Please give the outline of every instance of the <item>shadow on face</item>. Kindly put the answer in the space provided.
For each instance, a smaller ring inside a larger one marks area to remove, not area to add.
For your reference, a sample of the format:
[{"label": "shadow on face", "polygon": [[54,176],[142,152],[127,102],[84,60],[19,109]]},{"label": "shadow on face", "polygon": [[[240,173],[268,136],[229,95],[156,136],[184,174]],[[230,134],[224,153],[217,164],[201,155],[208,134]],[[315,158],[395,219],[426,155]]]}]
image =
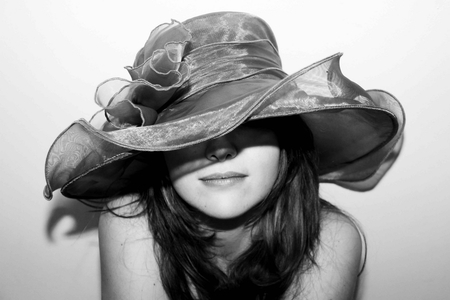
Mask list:
[{"label": "shadow on face", "polygon": [[183,176],[214,164],[225,163],[236,158],[243,153],[257,149],[260,149],[269,146],[278,147],[278,140],[274,130],[271,127],[273,122],[266,120],[260,120],[256,121],[252,121],[242,124],[231,132],[218,138],[210,140],[185,148],[173,151],[164,152],[163,154],[172,182]]}]

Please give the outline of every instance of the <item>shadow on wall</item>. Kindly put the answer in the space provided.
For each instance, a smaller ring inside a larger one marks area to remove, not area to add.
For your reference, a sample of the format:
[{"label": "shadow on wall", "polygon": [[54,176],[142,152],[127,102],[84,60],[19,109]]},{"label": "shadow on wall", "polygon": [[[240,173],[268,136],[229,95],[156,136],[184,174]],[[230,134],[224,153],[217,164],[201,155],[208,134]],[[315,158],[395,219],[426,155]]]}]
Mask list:
[{"label": "shadow on wall", "polygon": [[66,198],[58,192],[54,196],[52,203],[53,205],[49,214],[46,226],[46,235],[49,241],[54,242],[54,232],[57,227],[66,217],[70,217],[74,221],[74,225],[70,231],[64,233],[66,237],[76,236],[81,234],[90,232],[98,229],[98,223],[100,212],[96,209],[89,207],[78,200]]}]

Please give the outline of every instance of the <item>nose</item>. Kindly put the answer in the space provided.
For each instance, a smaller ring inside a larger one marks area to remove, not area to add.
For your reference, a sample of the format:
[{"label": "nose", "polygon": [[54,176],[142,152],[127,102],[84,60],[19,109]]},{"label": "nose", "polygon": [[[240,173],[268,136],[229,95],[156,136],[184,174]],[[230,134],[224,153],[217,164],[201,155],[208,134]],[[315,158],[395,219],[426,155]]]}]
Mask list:
[{"label": "nose", "polygon": [[207,159],[214,162],[223,162],[223,161],[235,158],[238,152],[236,147],[230,137],[226,135],[216,139],[210,140],[207,145],[205,154]]}]

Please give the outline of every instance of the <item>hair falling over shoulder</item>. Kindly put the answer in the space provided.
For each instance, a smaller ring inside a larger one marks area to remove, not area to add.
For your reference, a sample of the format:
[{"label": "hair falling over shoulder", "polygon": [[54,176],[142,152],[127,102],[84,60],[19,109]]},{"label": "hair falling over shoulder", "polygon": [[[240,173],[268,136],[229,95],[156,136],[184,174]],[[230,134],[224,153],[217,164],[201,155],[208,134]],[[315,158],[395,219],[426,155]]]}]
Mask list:
[{"label": "hair falling over shoulder", "polygon": [[[252,226],[254,234],[251,245],[248,249],[230,264],[226,273],[213,263],[214,255],[211,250],[215,238],[213,233],[205,231],[196,217],[194,209],[181,200],[173,188],[167,175],[162,175],[157,184],[141,193],[141,201],[146,209],[150,229],[155,241],[155,250],[160,272],[161,280],[168,296],[173,299],[282,299],[291,286],[296,286],[295,290],[301,290],[300,275],[314,265],[314,255],[319,238],[322,209],[336,209],[319,198],[319,184],[317,170],[317,159],[311,133],[308,128],[298,116],[264,121],[276,131],[281,151],[278,177],[271,191],[265,200],[258,204],[256,217],[249,222],[248,226]],[[288,133],[282,128],[292,128],[287,123],[303,123],[301,127],[303,139],[290,139]]]}]

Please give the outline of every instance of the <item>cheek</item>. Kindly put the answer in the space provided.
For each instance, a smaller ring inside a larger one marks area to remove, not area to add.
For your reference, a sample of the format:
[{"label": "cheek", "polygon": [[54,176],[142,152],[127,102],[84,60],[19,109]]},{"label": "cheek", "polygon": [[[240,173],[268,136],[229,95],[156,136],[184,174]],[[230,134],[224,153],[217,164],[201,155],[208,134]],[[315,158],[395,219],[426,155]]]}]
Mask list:
[{"label": "cheek", "polygon": [[278,170],[279,163],[280,157],[280,150],[278,146],[261,146],[256,149],[250,148],[249,149],[248,153],[246,153],[246,162],[254,168],[264,172],[265,173],[270,176],[274,175],[274,170]]},{"label": "cheek", "polygon": [[259,182],[261,189],[268,193],[269,193],[272,188],[274,183],[277,178],[279,170],[280,150],[277,146],[265,146],[260,153],[256,153],[252,156],[255,160],[254,164],[257,168],[256,172],[258,172]]},{"label": "cheek", "polygon": [[199,155],[194,151],[190,151],[187,149],[180,150],[174,151],[164,153],[164,157],[170,179],[173,187],[182,199],[194,199],[198,197],[197,192],[192,183],[195,182],[195,170],[201,168],[201,161],[195,158]]},{"label": "cheek", "polygon": [[200,167],[199,151],[195,151],[195,149],[183,149],[179,150],[173,151],[163,153],[168,172],[170,177],[173,182],[182,177],[193,172]]},{"label": "cheek", "polygon": [[172,183],[173,187],[180,197],[190,204],[191,205],[193,205],[192,201],[189,200],[198,198],[197,191],[197,189],[193,187],[192,182],[192,180],[189,175],[185,175],[178,178],[174,180],[172,180]]}]

